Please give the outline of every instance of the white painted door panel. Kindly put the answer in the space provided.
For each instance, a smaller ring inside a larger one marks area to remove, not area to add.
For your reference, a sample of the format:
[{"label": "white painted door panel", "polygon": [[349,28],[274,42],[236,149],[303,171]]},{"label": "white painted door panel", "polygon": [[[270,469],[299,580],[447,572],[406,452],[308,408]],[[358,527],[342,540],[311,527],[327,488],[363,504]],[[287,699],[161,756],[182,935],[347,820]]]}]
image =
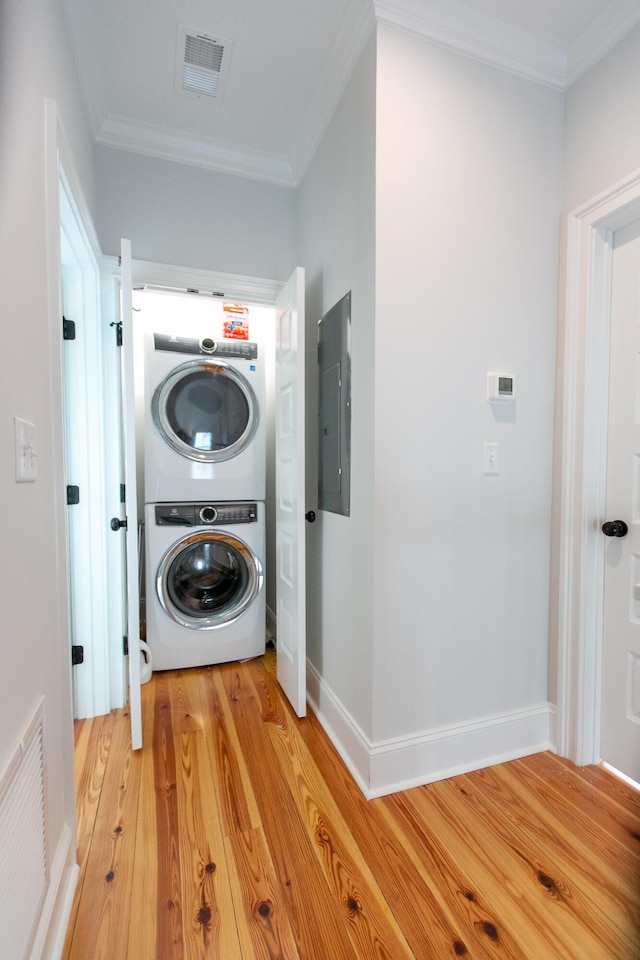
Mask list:
[{"label": "white painted door panel", "polygon": [[622,520],[628,524],[628,535],[607,537],[605,543],[605,585],[602,672],[601,759],[636,781],[640,781],[640,220],[615,233],[613,250],[610,384],[607,473],[606,521]]},{"label": "white painted door panel", "polygon": [[298,716],[306,715],[306,605],[305,540],[305,402],[304,379],[305,358],[304,345],[304,270],[298,267],[276,301],[276,530],[276,608],[277,630],[277,676],[280,684]]},{"label": "white painted door panel", "polygon": [[136,459],[133,325],[132,290],[131,242],[123,238],[121,242],[121,270],[122,376],[122,407],[126,527],[125,533],[126,553],[126,598],[128,647],[129,697],[132,749],[142,748],[141,696],[140,685],[140,659],[139,574]]}]

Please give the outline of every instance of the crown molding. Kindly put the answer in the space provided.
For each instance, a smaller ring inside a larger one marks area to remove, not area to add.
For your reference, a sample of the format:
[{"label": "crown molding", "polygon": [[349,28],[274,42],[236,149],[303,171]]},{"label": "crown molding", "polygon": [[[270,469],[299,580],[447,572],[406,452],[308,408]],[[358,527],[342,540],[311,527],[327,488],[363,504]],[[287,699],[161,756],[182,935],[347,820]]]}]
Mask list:
[{"label": "crown molding", "polygon": [[[83,34],[73,13],[71,0],[63,0],[63,10],[71,41],[73,53],[77,64],[76,73],[84,102],[91,132],[95,140],[107,111],[102,87],[98,80],[95,68],[97,57],[97,51],[92,44],[86,42],[83,38]],[[98,32],[91,31],[94,42]]]},{"label": "crown molding", "polygon": [[568,47],[568,55],[566,87],[570,86],[593,66],[635,27],[640,20],[640,8],[636,0],[612,0],[607,6],[582,32]]},{"label": "crown molding", "polygon": [[[377,23],[386,24],[492,66],[563,91],[589,69],[640,21],[639,0],[611,0],[601,14],[567,47],[543,37],[537,37],[504,19],[484,12],[461,0],[351,0],[343,23],[299,133],[290,157],[253,151],[210,138],[201,138],[176,130],[107,113],[102,91],[91,68],[92,51],[79,41],[72,16],[67,12],[74,48],[80,66],[79,74],[90,123],[97,143],[132,152],[292,188],[298,187],[313,157],[369,36]],[[65,7],[70,7],[71,0],[64,0]]]},{"label": "crown molding", "polygon": [[260,180],[287,187],[295,186],[290,162],[284,157],[240,149],[213,139],[195,137],[184,135],[175,130],[110,114],[105,119],[96,137],[97,143],[136,153],[171,160],[214,170],[218,172]]},{"label": "crown molding", "polygon": [[352,0],[322,75],[307,113],[294,149],[292,161],[296,185],[300,183],[314,155],[368,39],[375,27],[374,9],[371,0]]},{"label": "crown molding", "polygon": [[640,9],[637,0],[611,0],[605,8],[570,45],[565,45],[530,33],[502,18],[479,10],[460,0],[373,0],[377,22],[389,24],[483,62],[564,91],[617,44],[640,20]]},{"label": "crown molding", "polygon": [[377,22],[386,23],[480,61],[558,89],[564,89],[566,69],[566,54],[562,44],[535,36],[505,20],[472,7],[460,0],[373,0]]}]

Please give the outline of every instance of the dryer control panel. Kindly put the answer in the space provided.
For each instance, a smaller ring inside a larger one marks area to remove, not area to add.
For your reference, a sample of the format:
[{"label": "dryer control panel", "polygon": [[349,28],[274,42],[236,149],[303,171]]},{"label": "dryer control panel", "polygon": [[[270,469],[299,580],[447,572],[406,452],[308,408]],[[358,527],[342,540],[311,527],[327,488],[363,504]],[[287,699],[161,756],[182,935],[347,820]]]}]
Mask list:
[{"label": "dryer control panel", "polygon": [[222,503],[177,503],[157,504],[155,508],[156,526],[165,526],[192,527],[199,526],[226,526],[232,524],[257,522],[257,504],[246,502],[224,502]]},{"label": "dryer control panel", "polygon": [[226,358],[235,358],[253,360],[258,357],[258,343],[250,341],[216,340],[208,337],[199,339],[154,333],[154,348],[157,350],[199,356],[212,356]]}]

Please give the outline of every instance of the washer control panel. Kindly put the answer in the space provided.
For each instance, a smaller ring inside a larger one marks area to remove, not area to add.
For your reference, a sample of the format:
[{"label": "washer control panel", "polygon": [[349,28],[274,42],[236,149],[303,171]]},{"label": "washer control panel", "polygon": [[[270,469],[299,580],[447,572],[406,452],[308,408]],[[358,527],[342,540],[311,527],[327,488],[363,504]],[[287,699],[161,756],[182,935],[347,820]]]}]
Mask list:
[{"label": "washer control panel", "polygon": [[154,333],[154,346],[155,350],[192,355],[253,360],[258,357],[258,346],[257,342],[247,341],[217,340],[207,337],[199,339]]},{"label": "washer control panel", "polygon": [[240,523],[249,523],[257,521],[257,503],[242,502],[202,503],[178,503],[156,504],[155,510],[156,526],[194,527],[199,526],[223,526]]}]

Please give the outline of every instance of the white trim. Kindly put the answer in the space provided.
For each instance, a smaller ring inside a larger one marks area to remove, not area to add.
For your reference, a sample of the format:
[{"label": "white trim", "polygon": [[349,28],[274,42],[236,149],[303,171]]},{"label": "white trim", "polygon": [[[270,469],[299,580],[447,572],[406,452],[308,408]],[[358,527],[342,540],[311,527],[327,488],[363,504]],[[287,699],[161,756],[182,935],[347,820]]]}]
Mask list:
[{"label": "white trim", "polygon": [[536,753],[549,749],[549,704],[545,702],[531,707],[438,728],[407,737],[380,742],[371,747],[371,771],[368,797],[372,798],[432,782]]},{"label": "white trim", "polygon": [[29,960],[58,960],[62,955],[80,869],[75,861],[75,846],[73,832],[69,825],[65,824],[61,835],[51,868],[46,898],[44,902]]},{"label": "white trim", "polygon": [[[255,277],[222,273],[201,269],[191,268],[133,259],[132,264],[133,282],[134,286],[145,286],[172,291],[196,291],[203,295],[214,295],[226,300],[239,299],[247,303],[274,306],[278,294],[284,286],[284,282]],[[117,257],[103,256],[103,263],[107,272],[118,278],[120,273]]]},{"label": "white trim", "polygon": [[286,157],[238,148],[214,139],[189,135],[151,123],[110,114],[106,116],[94,138],[99,144],[135,153],[180,162],[221,172],[289,187],[295,186],[291,164]]},{"label": "white trim", "polygon": [[619,42],[640,20],[640,8],[627,0],[611,0],[601,13],[568,45],[531,32],[506,19],[477,8],[461,0],[373,0],[377,20],[397,27],[477,60],[560,90],[565,90]]},{"label": "white trim", "polygon": [[640,8],[627,0],[611,0],[602,12],[568,46],[542,35],[536,35],[512,22],[458,0],[351,0],[319,83],[308,106],[290,155],[277,155],[202,136],[108,112],[106,98],[93,64],[94,50],[81,40],[75,17],[69,17],[69,28],[80,67],[79,77],[95,142],[110,147],[293,188],[299,185],[328,124],[375,21],[394,26],[469,57],[563,91],[619,42],[640,20]]},{"label": "white trim", "polygon": [[634,789],[635,791],[640,792],[640,784],[636,781],[616,768],[605,762],[601,764],[607,771]]},{"label": "white trim", "polygon": [[377,21],[389,24],[480,61],[559,89],[565,89],[566,55],[563,45],[545,38],[538,37],[508,21],[457,0],[373,0]]},{"label": "white trim", "polygon": [[351,0],[338,35],[330,51],[321,79],[316,88],[311,102],[308,107],[295,144],[292,159],[293,186],[299,186],[311,162],[337,107],[351,75],[375,26],[375,18],[370,0]]},{"label": "white trim", "polygon": [[603,545],[599,527],[604,517],[607,437],[609,332],[610,328],[611,250],[613,232],[640,217],[640,170],[623,180],[568,215],[567,259],[560,473],[560,518],[557,545],[561,575],[557,615],[558,625],[558,699],[557,740],[559,753],[582,765],[600,760],[600,676],[602,643]]},{"label": "white trim", "polygon": [[366,797],[371,799],[549,749],[552,708],[547,702],[506,713],[424,731],[414,735],[375,742],[371,742],[316,671],[312,664],[307,662],[307,692],[310,705]]},{"label": "white trim", "polygon": [[633,29],[640,19],[640,7],[635,3],[629,3],[624,0],[611,0],[607,5],[570,44],[567,50],[567,70],[565,88],[567,88],[588,70]]},{"label": "white trim", "polygon": [[62,373],[65,387],[64,403],[67,481],[80,486],[80,504],[67,512],[68,562],[71,582],[70,605],[73,642],[85,644],[87,655],[83,664],[74,669],[75,717],[90,717],[104,714],[126,702],[126,689],[122,681],[122,662],[123,598],[120,612],[107,585],[112,555],[118,556],[120,546],[109,530],[107,520],[119,506],[120,476],[113,466],[118,457],[120,443],[105,445],[105,424],[113,401],[105,389],[105,372],[110,353],[117,353],[113,335],[107,338],[103,321],[100,267],[76,201],[74,190],[63,166],[60,172],[61,271],[63,303],[66,316],[77,322],[77,340],[64,345]]},{"label": "white trim", "polygon": [[307,700],[327,734],[365,796],[369,798],[369,760],[371,748],[370,741],[317,671],[311,662],[307,659]]}]

